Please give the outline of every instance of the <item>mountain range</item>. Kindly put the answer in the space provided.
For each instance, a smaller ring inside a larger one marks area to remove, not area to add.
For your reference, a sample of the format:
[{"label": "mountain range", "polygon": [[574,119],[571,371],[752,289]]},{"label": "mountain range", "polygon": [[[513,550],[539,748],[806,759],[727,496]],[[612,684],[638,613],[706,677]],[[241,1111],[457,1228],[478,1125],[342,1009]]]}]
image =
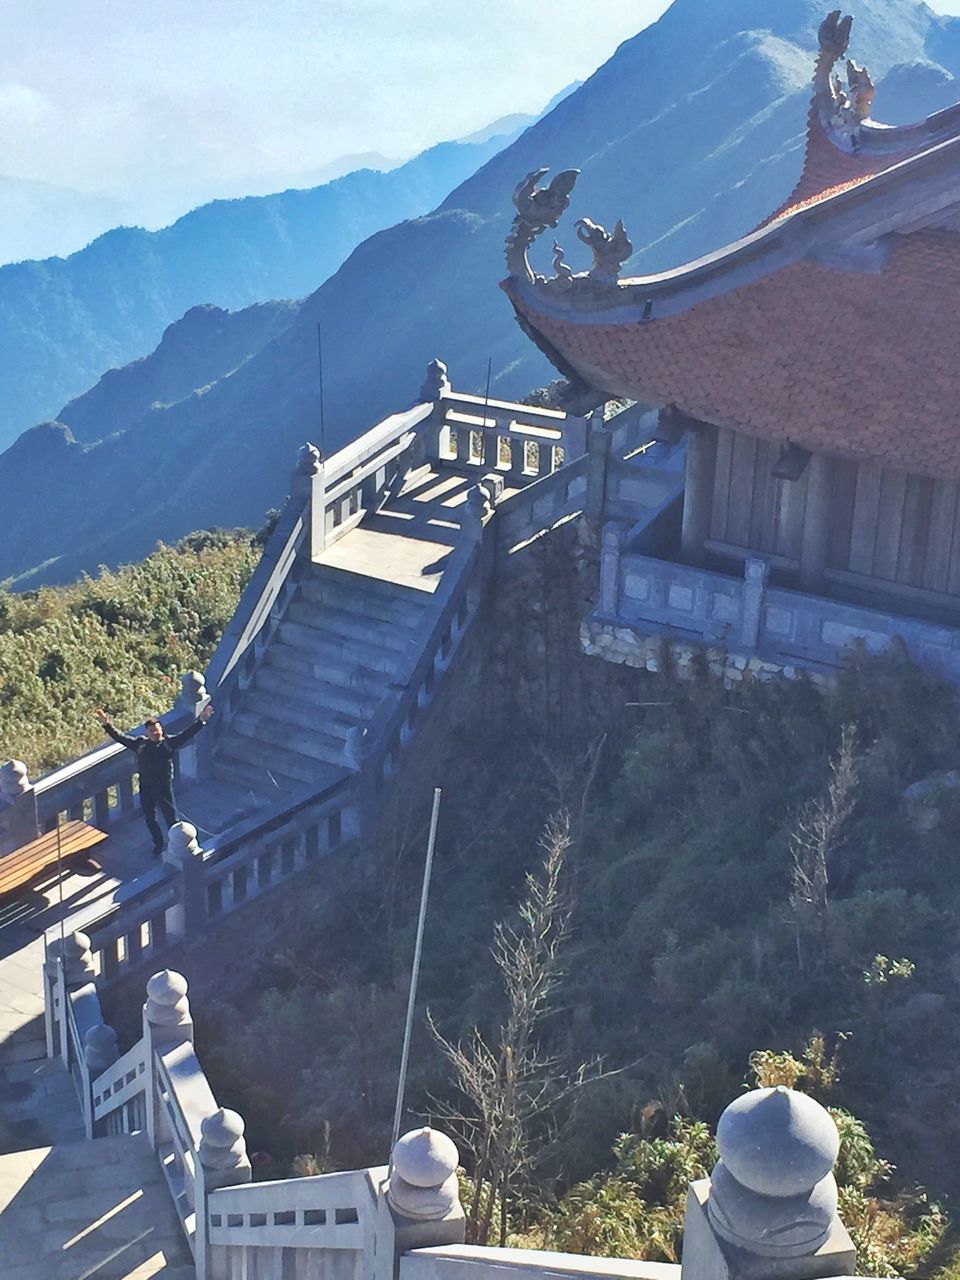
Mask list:
[{"label": "mountain range", "polygon": [[[286,311],[250,316],[250,346],[245,353],[233,321],[212,307],[183,317],[193,344],[206,348],[191,378],[159,352],[62,407],[56,421],[28,431],[0,459],[0,507],[9,513],[0,570],[23,586],[71,578],[84,568],[143,555],[157,538],[172,539],[198,526],[256,524],[266,508],[282,501],[299,444],[317,438],[316,325],[323,327],[328,451],[414,396],[429,358],[446,359],[455,387],[479,391],[492,358],[495,394],[517,396],[555,375],[519,330],[496,284],[503,273],[502,245],[512,217],[511,190],[526,173],[542,166],[582,169],[568,218],[557,233],[573,268],[589,265],[571,230],[574,218],[587,215],[609,226],[622,216],[636,248],[629,269],[642,272],[676,265],[718,247],[755,226],[790,192],[800,170],[821,0],[677,0],[659,21],[622,45],[593,76],[448,194],[432,212],[368,236],[315,292]],[[859,0],[850,52],[878,77],[876,116],[894,124],[916,119],[960,97],[960,19],[940,17],[917,0]],[[163,338],[171,353],[182,340],[177,324]],[[545,268],[550,247],[539,247]]]},{"label": "mountain range", "polygon": [[449,190],[512,140],[536,117],[516,117],[504,122],[504,130],[466,141],[441,143],[389,171],[361,169],[309,189],[293,189],[270,195],[215,201],[199,207],[158,232],[123,226],[107,232],[70,257],[13,263],[0,268],[0,385],[5,389],[0,412],[0,449],[10,443],[21,430],[55,413],[64,400],[85,391],[104,370],[124,364],[153,350],[165,328],[192,306],[207,303],[233,309],[276,298],[303,297],[336,270],[356,244],[378,230],[429,211]]}]

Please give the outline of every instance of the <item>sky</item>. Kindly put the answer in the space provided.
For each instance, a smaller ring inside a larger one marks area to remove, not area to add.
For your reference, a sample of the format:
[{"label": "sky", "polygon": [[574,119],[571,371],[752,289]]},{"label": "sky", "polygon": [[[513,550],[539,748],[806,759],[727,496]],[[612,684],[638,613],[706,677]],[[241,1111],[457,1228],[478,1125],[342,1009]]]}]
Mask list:
[{"label": "sky", "polygon": [[[102,218],[158,226],[208,198],[308,185],[311,174],[343,155],[374,151],[401,160],[439,140],[463,136],[512,111],[535,112],[571,80],[586,78],[623,41],[660,16],[666,0],[498,0],[283,0],[0,0],[0,206],[4,199],[3,178],[52,184],[94,197]],[[960,0],[938,0],[937,10],[960,14]]]}]

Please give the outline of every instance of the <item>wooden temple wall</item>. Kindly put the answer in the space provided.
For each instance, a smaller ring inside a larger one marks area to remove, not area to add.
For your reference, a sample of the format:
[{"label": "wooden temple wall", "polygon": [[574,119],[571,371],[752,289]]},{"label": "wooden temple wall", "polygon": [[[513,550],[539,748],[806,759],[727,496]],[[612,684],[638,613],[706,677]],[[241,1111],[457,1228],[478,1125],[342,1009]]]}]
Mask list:
[{"label": "wooden temple wall", "polygon": [[[830,458],[829,534],[826,567],[829,580],[852,587],[871,585],[899,594],[960,595],[960,482],[929,478],[882,467],[877,463]],[[771,472],[779,453],[779,445],[721,427],[717,429],[716,460],[707,549],[735,554],[758,550],[786,569],[800,566],[811,467],[796,481],[777,480]]]}]

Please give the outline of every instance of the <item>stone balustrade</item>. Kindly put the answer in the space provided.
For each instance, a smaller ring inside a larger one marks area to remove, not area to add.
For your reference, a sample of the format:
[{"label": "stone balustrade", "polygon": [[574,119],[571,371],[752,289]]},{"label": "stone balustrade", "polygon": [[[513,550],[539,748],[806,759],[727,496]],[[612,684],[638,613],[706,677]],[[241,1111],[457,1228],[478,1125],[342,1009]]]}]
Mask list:
[{"label": "stone balustrade", "polygon": [[[710,1176],[689,1185],[681,1265],[463,1245],[465,1220],[459,1197],[458,1151],[447,1136],[427,1126],[404,1134],[394,1147],[389,1166],[253,1184],[241,1116],[218,1103],[196,1057],[186,979],[174,972],[161,971],[148,980],[141,1041],[89,1081],[94,1133],[124,1133],[143,1129],[160,1160],[201,1280],[280,1280],[289,1275],[321,1275],[344,1280],[499,1280],[505,1270],[524,1273],[532,1280],[769,1280],[819,1280],[855,1274],[856,1254],[837,1213],[838,1193],[832,1170],[840,1151],[837,1131],[831,1116],[810,1097],[782,1087],[755,1090],[736,1099],[722,1115],[717,1132],[718,1160]],[[47,966],[70,991],[90,971],[89,951],[82,936],[48,952]],[[115,1037],[107,1030],[87,1037],[88,1061],[116,1054]]]},{"label": "stone balustrade", "polygon": [[430,459],[502,474],[513,483],[534,480],[551,475],[561,467],[583,455],[586,449],[587,421],[556,410],[527,406],[458,393],[445,389],[440,392],[427,455]]},{"label": "stone balustrade", "polygon": [[746,678],[771,679],[781,674],[791,678],[804,668],[817,680],[840,667],[856,647],[875,654],[901,642],[915,662],[955,682],[960,681],[960,630],[769,585],[769,563],[759,556],[746,558],[742,578],[624,550],[627,539],[623,526],[611,523],[604,532],[599,608],[580,630],[586,652],[653,671],[659,668],[665,639],[672,645],[677,666],[690,666],[693,651],[700,646],[710,667],[730,685]]}]

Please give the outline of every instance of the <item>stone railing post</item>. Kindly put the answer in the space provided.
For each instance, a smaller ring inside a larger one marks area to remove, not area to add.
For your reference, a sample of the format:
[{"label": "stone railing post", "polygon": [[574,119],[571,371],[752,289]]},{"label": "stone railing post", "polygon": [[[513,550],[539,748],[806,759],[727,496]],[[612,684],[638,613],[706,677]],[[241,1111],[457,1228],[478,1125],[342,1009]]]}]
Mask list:
[{"label": "stone railing post", "polygon": [[625,532],[624,527],[618,523],[609,522],[603,527],[601,544],[599,606],[602,616],[615,619],[618,615],[620,598],[620,564]]},{"label": "stone railing post", "polygon": [[305,553],[311,561],[324,550],[326,534],[325,485],[325,464],[320,450],[309,441],[300,448],[296,467],[292,474],[290,496],[305,500],[305,519],[307,526],[307,535],[304,546]]},{"label": "stone railing post", "polygon": [[239,1113],[221,1108],[201,1121],[201,1139],[195,1171],[195,1260],[198,1280],[217,1280],[221,1273],[212,1257],[209,1242],[209,1194],[217,1189],[250,1182],[252,1174],[244,1137],[244,1123]]},{"label": "stone railing post", "polygon": [[181,904],[182,916],[181,925],[182,937],[189,939],[202,935],[206,926],[206,882],[203,865],[203,854],[197,840],[197,829],[188,822],[182,821],[176,823],[169,829],[167,843],[163,853],[164,863],[180,872]]},{"label": "stone railing post", "polygon": [[11,852],[39,836],[39,823],[35,790],[29,779],[26,764],[17,760],[7,760],[0,768],[0,855]]},{"label": "stone railing post", "polygon": [[102,1022],[89,1028],[84,1037],[83,1046],[85,1078],[88,1083],[83,1107],[86,1137],[92,1140],[95,1127],[92,1083],[120,1057],[117,1034],[113,1027]]},{"label": "stone railing post", "polygon": [[748,557],[744,564],[744,583],[742,591],[743,608],[741,622],[740,645],[750,651],[756,650],[761,629],[763,602],[769,570],[767,561],[758,557]]},{"label": "stone railing post", "polygon": [[611,445],[611,435],[603,426],[602,409],[597,409],[592,413],[586,440],[586,451],[588,456],[587,471],[587,489],[584,513],[589,520],[601,521],[606,500],[607,471]]},{"label": "stone railing post", "polygon": [[488,492],[482,484],[477,484],[469,489],[464,503],[459,509],[460,527],[465,537],[472,541],[478,542],[482,541],[485,523],[492,511]]},{"label": "stone railing post", "polygon": [[[94,981],[95,969],[88,936],[80,932],[75,932],[62,939],[56,939],[47,945],[44,964],[45,1028],[48,1057],[58,1056],[68,1069],[70,1064],[70,1046],[67,1005],[69,992]],[[54,1002],[60,1007],[54,1013]]]},{"label": "stone railing post", "polygon": [[188,986],[186,979],[180,974],[170,970],[164,970],[153,975],[147,982],[147,999],[143,1007],[143,1029],[145,1056],[148,1065],[145,1091],[147,1135],[154,1150],[158,1147],[156,1056],[157,1049],[166,1049],[185,1040],[193,1042],[193,1026],[187,994]]},{"label": "stone railing post", "polygon": [[404,1134],[393,1148],[390,1175],[379,1201],[377,1229],[378,1241],[374,1280],[397,1280],[400,1255],[411,1249],[464,1243],[465,1217],[459,1198],[457,1171],[459,1156],[455,1144],[439,1131],[425,1127]]},{"label": "stone railing post", "polygon": [[424,461],[439,461],[442,445],[450,443],[441,439],[444,434],[449,434],[449,429],[444,426],[444,414],[441,403],[444,395],[450,392],[451,386],[446,365],[440,359],[434,359],[429,363],[416,403],[434,403],[434,410],[431,416],[423,425]]},{"label": "stone railing post", "polygon": [[[196,720],[210,700],[202,673],[195,671],[188,671],[181,676],[181,690],[175,702],[175,710]],[[210,732],[209,728],[203,730],[178,752],[180,774],[186,779],[195,779],[208,770],[202,767],[210,753],[203,750],[208,744]]]},{"label": "stone railing post", "polygon": [[836,1126],[828,1112],[810,1097],[782,1087],[755,1090],[735,1100],[722,1114],[717,1131],[718,1161],[709,1178],[691,1184],[687,1196],[681,1280],[814,1280],[855,1274],[857,1253],[837,1214],[838,1191],[832,1170],[840,1148]]}]

